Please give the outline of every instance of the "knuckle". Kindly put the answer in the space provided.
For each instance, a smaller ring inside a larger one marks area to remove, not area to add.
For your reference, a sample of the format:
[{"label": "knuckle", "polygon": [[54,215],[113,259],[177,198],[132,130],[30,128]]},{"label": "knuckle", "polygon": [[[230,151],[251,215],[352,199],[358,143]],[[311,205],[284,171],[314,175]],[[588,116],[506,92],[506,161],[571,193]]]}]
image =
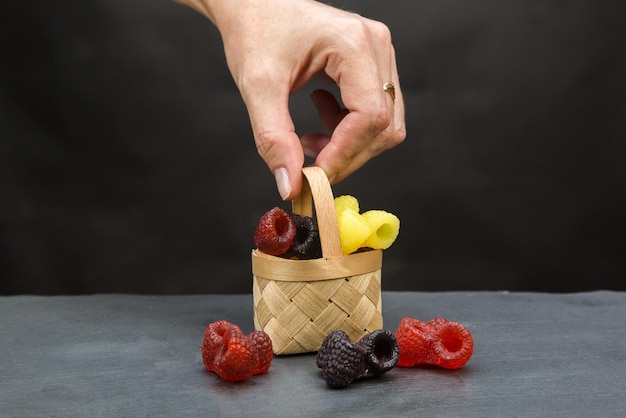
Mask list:
[{"label": "knuckle", "polygon": [[403,142],[406,137],[406,129],[404,123],[400,126],[396,126],[391,130],[385,132],[379,136],[374,148],[374,154],[378,155],[383,152],[393,148]]},{"label": "knuckle", "polygon": [[364,18],[357,14],[351,14],[343,18],[341,24],[343,36],[347,35],[353,39],[366,42],[373,37],[376,42],[391,43],[391,31],[387,25],[380,21]]},{"label": "knuckle", "polygon": [[390,44],[392,38],[390,29],[387,25],[379,21],[371,21],[370,29],[372,34],[377,38],[377,42],[385,44]]},{"label": "knuckle", "polygon": [[373,133],[377,134],[387,129],[391,122],[391,116],[392,118],[390,107],[382,106],[372,112],[368,116],[369,124]]},{"label": "knuckle", "polygon": [[235,81],[240,91],[245,94],[245,93],[257,91],[263,86],[281,81],[282,80],[277,80],[277,74],[279,74],[271,60],[266,60],[252,59],[252,58],[240,72],[236,78]]},{"label": "knuckle", "polygon": [[276,153],[278,148],[280,148],[280,141],[279,137],[271,132],[261,132],[255,136],[255,141],[258,153],[262,157],[266,160]]},{"label": "knuckle", "polygon": [[267,73],[263,71],[256,69],[247,69],[239,78],[236,83],[241,91],[244,93],[252,90],[256,87],[262,85],[267,82]]},{"label": "knuckle", "polygon": [[391,140],[392,146],[398,145],[399,144],[403,142],[406,138],[407,132],[405,123],[403,123],[399,126],[396,126],[393,132],[392,133]]},{"label": "knuckle", "polygon": [[361,51],[368,46],[368,28],[363,19],[357,18],[353,17],[348,17],[344,18],[340,25],[342,29],[341,37],[336,38],[347,43],[350,47],[356,51]]}]

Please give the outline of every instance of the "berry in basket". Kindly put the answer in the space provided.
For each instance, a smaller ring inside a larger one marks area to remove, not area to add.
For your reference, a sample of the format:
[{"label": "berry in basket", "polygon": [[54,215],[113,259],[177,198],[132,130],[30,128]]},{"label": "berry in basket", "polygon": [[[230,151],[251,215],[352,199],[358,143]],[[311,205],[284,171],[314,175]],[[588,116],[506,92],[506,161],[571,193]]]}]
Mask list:
[{"label": "berry in basket", "polygon": [[348,209],[354,210],[355,212],[359,213],[360,209],[358,200],[354,196],[348,195],[342,195],[334,198],[335,209],[338,214],[342,212],[343,210]]},{"label": "berry in basket", "polygon": [[[304,260],[309,259],[322,258],[322,253],[317,222],[311,217],[292,214],[276,206],[261,216],[255,230],[254,242],[258,250],[266,254]],[[359,201],[354,197],[347,194],[334,198],[334,203],[338,225],[342,254],[346,255],[354,253],[362,249],[387,249],[394,243],[399,233],[400,221],[394,214],[381,210],[370,210],[360,214]]]},{"label": "berry in basket", "polygon": [[318,226],[314,219],[311,217],[292,214],[292,217],[296,226],[296,233],[291,246],[287,254],[288,257],[294,257],[300,259],[313,259],[322,257],[322,252]]},{"label": "berry in basket", "polygon": [[396,239],[399,233],[400,221],[396,216],[388,212],[381,210],[370,210],[363,213],[362,216],[370,229],[370,234],[363,244],[362,246],[377,249],[386,249],[390,247]]},{"label": "berry in basket", "polygon": [[325,338],[318,352],[316,360],[317,366],[322,369],[322,374],[328,386],[332,388],[344,388],[357,379],[368,377],[376,377],[382,375],[396,366],[399,359],[399,348],[395,337],[392,332],[380,329],[366,335],[357,342],[352,342],[344,331],[334,331]]},{"label": "berry in basket", "polygon": [[471,334],[464,326],[457,322],[451,322],[441,318],[435,318],[425,322],[416,319],[405,317],[401,321],[395,334],[400,350],[400,358],[398,365],[404,367],[409,367],[420,364],[429,364],[448,369],[459,369],[468,362],[473,352],[473,339]]},{"label": "berry in basket", "polygon": [[254,243],[261,252],[271,255],[281,255],[286,253],[292,245],[297,232],[295,223],[290,214],[280,207],[275,207],[261,216],[257,224],[254,236]]},{"label": "berry in basket", "polygon": [[366,248],[379,249],[383,250],[389,248],[395,241],[399,233],[400,223],[399,218],[393,214],[382,210],[370,210],[360,214],[358,199],[349,195],[344,195],[334,198],[335,208],[337,213],[342,252],[345,255],[353,253],[362,248]]},{"label": "berry in basket", "polygon": [[204,366],[209,371],[214,372],[224,380],[235,382],[246,380],[253,375],[264,373],[269,370],[273,356],[272,341],[264,331],[254,331],[246,337],[238,326],[224,320],[210,323],[206,328],[201,351]]},{"label": "berry in basket", "polygon": [[352,254],[362,247],[365,241],[370,236],[370,229],[367,223],[361,214],[350,208],[347,208],[338,213],[338,223],[340,238],[342,253],[345,255]]}]

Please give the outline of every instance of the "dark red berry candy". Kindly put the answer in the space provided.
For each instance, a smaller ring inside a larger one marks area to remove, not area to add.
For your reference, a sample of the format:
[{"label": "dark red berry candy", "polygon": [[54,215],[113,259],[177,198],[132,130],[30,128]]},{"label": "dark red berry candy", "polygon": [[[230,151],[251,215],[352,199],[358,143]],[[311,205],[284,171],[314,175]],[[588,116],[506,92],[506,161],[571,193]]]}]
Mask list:
[{"label": "dark red berry candy", "polygon": [[266,254],[273,255],[281,255],[286,253],[293,243],[296,232],[296,226],[290,214],[279,207],[275,207],[262,215],[258,222],[254,236],[254,242],[258,250]]},{"label": "dark red berry candy", "polygon": [[245,380],[253,375],[264,373],[269,370],[273,357],[273,349],[271,339],[264,331],[254,331],[246,337],[237,325],[222,320],[209,324],[206,328],[201,351],[203,363],[207,370],[215,373],[223,379],[232,382],[236,382]]},{"label": "dark red berry candy", "polygon": [[254,371],[254,374],[266,373],[269,369],[273,358],[273,347],[272,342],[268,334],[262,331],[254,331],[248,336],[258,352],[258,364]]}]

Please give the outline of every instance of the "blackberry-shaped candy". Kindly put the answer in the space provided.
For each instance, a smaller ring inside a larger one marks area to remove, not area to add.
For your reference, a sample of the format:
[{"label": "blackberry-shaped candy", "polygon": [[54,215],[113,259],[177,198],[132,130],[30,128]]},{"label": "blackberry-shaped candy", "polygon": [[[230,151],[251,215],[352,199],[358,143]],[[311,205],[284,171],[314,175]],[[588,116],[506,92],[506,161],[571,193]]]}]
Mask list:
[{"label": "blackberry-shaped candy", "polygon": [[317,224],[312,217],[306,216],[302,216],[295,214],[291,214],[296,227],[296,233],[291,246],[287,254],[289,256],[294,256],[300,259],[313,259],[322,257],[322,253],[318,227]]},{"label": "blackberry-shaped candy", "polygon": [[344,331],[334,331],[325,338],[318,353],[316,362],[318,367],[322,369],[323,376],[328,386],[332,388],[344,388],[354,381],[361,378],[380,376],[390,370],[397,365],[399,358],[399,348],[395,337],[392,332],[384,330],[377,330],[365,336],[357,342],[352,342]]},{"label": "blackberry-shaped candy", "polygon": [[390,331],[379,329],[363,337],[359,343],[365,347],[366,355],[367,370],[366,374],[368,377],[373,376],[379,376],[394,368],[398,363],[400,356],[398,344],[394,334]]},{"label": "blackberry-shaped candy", "polygon": [[356,343],[351,341],[346,333],[342,331],[334,331],[325,338],[318,353],[316,362],[318,367],[322,369],[323,376],[328,386],[332,388],[342,388],[347,386],[353,381],[364,375],[366,370],[364,347]]}]

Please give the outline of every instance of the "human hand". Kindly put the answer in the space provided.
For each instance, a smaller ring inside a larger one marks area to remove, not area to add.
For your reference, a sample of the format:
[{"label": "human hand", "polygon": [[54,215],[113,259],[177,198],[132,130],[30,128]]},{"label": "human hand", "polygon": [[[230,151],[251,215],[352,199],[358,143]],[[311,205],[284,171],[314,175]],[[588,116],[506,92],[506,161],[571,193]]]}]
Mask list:
[{"label": "human hand", "polygon": [[[196,9],[212,20],[222,35],[228,66],[247,107],[258,152],[275,175],[278,189],[282,199],[290,200],[299,194],[302,183],[301,171],[305,154],[315,159],[315,164],[324,169],[332,185],[347,177],[372,158],[402,142],[405,136],[404,106],[398,76],[394,50],[389,29],[382,23],[311,0],[241,0],[236,2],[219,0],[177,0]],[[331,134],[309,133],[298,138],[288,107],[289,97],[318,74],[327,77],[339,86],[343,107],[331,93],[325,90],[317,90],[310,96],[318,111],[323,127]],[[391,95],[384,91],[383,84],[389,81],[395,85],[395,104]]]}]

